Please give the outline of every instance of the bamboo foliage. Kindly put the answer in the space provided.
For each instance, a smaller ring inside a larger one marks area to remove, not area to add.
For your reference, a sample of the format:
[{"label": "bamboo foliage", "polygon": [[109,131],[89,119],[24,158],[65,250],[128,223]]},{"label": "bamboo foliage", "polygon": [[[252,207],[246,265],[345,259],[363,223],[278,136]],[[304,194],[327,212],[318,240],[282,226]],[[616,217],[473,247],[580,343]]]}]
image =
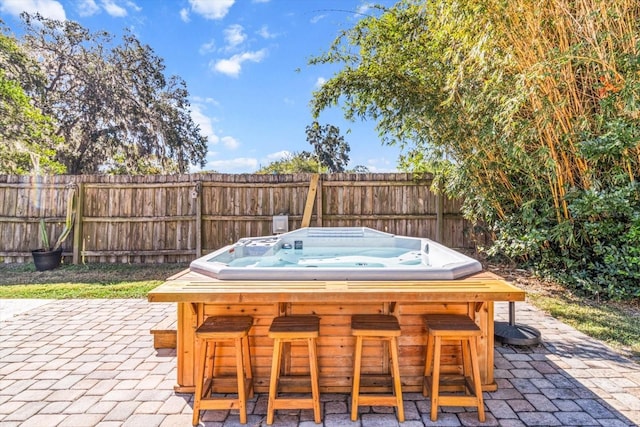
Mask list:
[{"label": "bamboo foliage", "polygon": [[[365,18],[337,39],[329,52],[312,60],[312,64],[343,63],[344,67],[314,94],[313,110],[316,115],[326,107],[342,102],[347,118],[365,117],[375,120],[384,141],[409,147],[402,164],[410,170],[422,168],[425,161],[431,162],[450,195],[465,196],[470,214],[489,220],[505,218],[517,212],[531,200],[551,200],[558,222],[570,218],[565,195],[573,188],[590,189],[598,174],[582,151],[582,144],[607,132],[606,125],[613,116],[638,120],[639,78],[632,63],[639,37],[640,3],[635,0],[500,0],[478,1],[405,0],[377,16]],[[617,162],[623,165],[631,180],[638,174],[640,153],[637,142]]]},{"label": "bamboo foliage", "polygon": [[[536,134],[534,142],[545,148],[554,164],[554,169],[548,173],[547,180],[554,203],[563,219],[569,217],[565,193],[572,187],[587,189],[593,184],[587,161],[582,155],[578,146],[579,138],[585,134],[596,134],[600,131],[598,117],[602,112],[602,99],[619,92],[625,85],[627,77],[619,69],[618,64],[622,56],[636,54],[639,34],[640,5],[634,0],[603,1],[599,0],[548,0],[543,2],[526,1],[512,2],[499,12],[503,19],[494,19],[496,40],[500,48],[511,52],[513,69],[526,79],[524,85],[527,89],[527,105],[517,114],[521,117],[532,116]],[[616,108],[623,114],[637,114],[637,106],[631,110],[620,101]],[[640,145],[636,145],[629,153],[636,163],[640,152]],[[631,161],[627,159],[619,159],[625,163],[631,180],[633,176]]]},{"label": "bamboo foliage", "polygon": [[[555,0],[539,1],[521,0],[513,2],[490,2],[482,9],[472,6],[460,7],[462,13],[451,15],[451,20],[434,31],[445,31],[447,40],[459,40],[458,57],[454,57],[445,87],[452,116],[455,112],[461,119],[456,125],[465,132],[456,136],[454,145],[438,136],[433,139],[461,165],[456,191],[464,191],[464,180],[478,183],[480,196],[485,202],[493,202],[490,209],[503,220],[508,212],[518,212],[530,200],[551,198],[558,223],[571,218],[566,195],[574,189],[590,190],[600,173],[584,152],[584,143],[595,140],[607,132],[606,123],[624,117],[637,120],[640,91],[637,72],[633,66],[621,71],[620,64],[638,53],[640,4],[629,0],[602,1],[598,0]],[[637,141],[614,162],[625,169],[631,182],[638,177],[640,146]],[[466,31],[474,37],[459,38]]]}]

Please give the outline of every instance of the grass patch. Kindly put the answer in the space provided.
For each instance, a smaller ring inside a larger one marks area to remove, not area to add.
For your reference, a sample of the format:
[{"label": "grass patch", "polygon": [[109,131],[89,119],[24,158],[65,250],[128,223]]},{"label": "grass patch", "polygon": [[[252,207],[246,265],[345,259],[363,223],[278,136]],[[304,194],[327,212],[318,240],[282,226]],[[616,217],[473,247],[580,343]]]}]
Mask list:
[{"label": "grass patch", "polygon": [[148,292],[162,283],[170,276],[188,267],[187,264],[110,264],[64,265],[54,270],[43,272],[37,272],[32,264],[7,264],[0,266],[0,298],[43,298],[48,299],[91,298],[145,298]]},{"label": "grass patch", "polygon": [[548,313],[555,318],[594,338],[604,342],[640,362],[640,317],[638,312],[631,307],[619,307],[614,303],[601,303],[597,305],[587,300],[570,295],[562,296],[544,296],[529,293],[528,298],[532,304]]}]

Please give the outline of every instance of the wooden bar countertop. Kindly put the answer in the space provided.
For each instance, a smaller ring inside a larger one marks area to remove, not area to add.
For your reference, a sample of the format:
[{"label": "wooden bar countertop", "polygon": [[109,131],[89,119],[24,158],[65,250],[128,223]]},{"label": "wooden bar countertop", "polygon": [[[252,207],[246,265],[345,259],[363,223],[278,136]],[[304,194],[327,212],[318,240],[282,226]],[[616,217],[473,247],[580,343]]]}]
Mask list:
[{"label": "wooden bar countertop", "polygon": [[377,302],[382,300],[398,302],[474,302],[497,301],[524,301],[525,291],[517,288],[495,274],[483,271],[461,279],[450,280],[400,281],[387,280],[383,281],[295,281],[277,280],[257,281],[235,280],[220,280],[189,270],[185,270],[169,278],[166,282],[148,293],[148,302],[221,303],[259,303],[267,301],[288,302],[332,302],[348,300],[356,302]]}]

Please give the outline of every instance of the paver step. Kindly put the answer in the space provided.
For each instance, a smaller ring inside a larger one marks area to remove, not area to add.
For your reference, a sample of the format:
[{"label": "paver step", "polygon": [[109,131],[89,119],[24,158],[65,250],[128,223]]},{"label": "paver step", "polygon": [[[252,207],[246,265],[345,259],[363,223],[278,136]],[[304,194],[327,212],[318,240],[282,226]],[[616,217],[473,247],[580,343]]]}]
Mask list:
[{"label": "paver step", "polygon": [[177,320],[173,317],[168,317],[160,322],[149,331],[153,336],[154,343],[153,344],[155,349],[162,349],[164,348],[175,349],[177,341]]}]

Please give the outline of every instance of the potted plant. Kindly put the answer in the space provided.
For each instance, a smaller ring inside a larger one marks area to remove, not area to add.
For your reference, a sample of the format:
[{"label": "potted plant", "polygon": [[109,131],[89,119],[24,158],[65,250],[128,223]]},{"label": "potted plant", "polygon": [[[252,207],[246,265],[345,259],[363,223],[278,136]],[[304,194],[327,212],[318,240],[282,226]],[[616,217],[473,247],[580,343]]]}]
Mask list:
[{"label": "potted plant", "polygon": [[40,238],[43,247],[32,251],[33,260],[37,271],[44,271],[57,268],[61,264],[62,256],[62,245],[70,234],[74,223],[75,195],[75,186],[68,187],[67,204],[67,208],[65,221],[63,229],[53,245],[50,244],[51,240],[47,231],[45,219],[41,217],[39,226]]}]

